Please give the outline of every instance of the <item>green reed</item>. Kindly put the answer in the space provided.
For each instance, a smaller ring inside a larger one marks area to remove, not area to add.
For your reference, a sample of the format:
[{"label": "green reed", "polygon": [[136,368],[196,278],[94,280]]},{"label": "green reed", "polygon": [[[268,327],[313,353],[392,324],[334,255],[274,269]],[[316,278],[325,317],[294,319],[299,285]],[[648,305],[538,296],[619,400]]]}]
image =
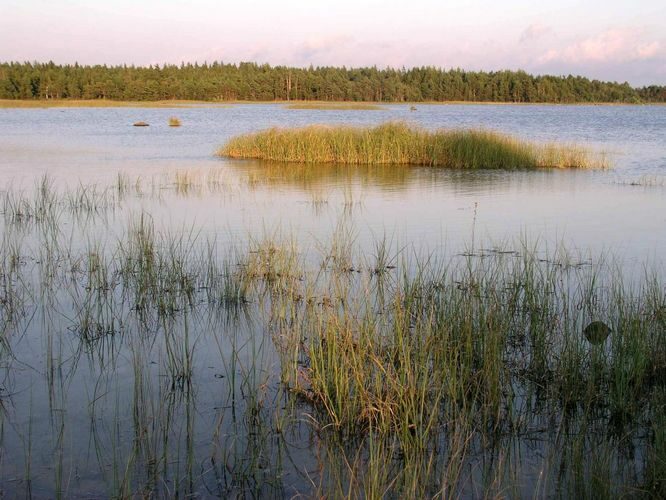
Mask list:
[{"label": "green reed", "polygon": [[[36,223],[37,249],[24,244],[24,224],[8,219],[0,242],[3,391],[22,364],[13,361],[32,309],[43,322],[45,372],[52,423],[53,492],[64,495],[72,492],[66,437],[73,433],[65,414],[68,384],[82,356],[97,382],[88,404],[94,430],[93,447],[109,494],[117,496],[166,496],[198,494],[282,496],[291,491],[281,483],[287,460],[294,460],[298,471],[310,466],[298,492],[339,497],[432,497],[560,494],[564,496],[661,496],[664,491],[664,388],[666,384],[666,291],[660,274],[626,277],[608,261],[584,258],[560,248],[547,253],[523,242],[485,250],[477,241],[464,254],[443,258],[397,247],[391,239],[377,238],[364,256],[355,231],[343,220],[314,251],[296,244],[296,239],[273,232],[231,245],[189,229],[161,231],[147,212],[129,216],[125,231],[116,239],[95,239],[79,246],[53,225]],[[592,321],[605,321],[613,330],[599,346],[587,342],[582,329]],[[198,405],[197,394],[209,387],[204,376],[216,381],[216,413]],[[26,482],[38,474],[32,462],[37,442],[24,441]],[[29,207],[54,207],[49,187],[39,185]],[[308,466],[285,452],[295,440],[310,450]],[[215,376],[201,365],[211,343],[219,347]],[[75,188],[74,194],[59,193],[58,200],[77,199],[102,190]],[[131,382],[119,389],[112,380],[124,374]],[[0,394],[1,406],[11,408],[9,390]],[[110,430],[102,425],[104,412],[113,416]],[[122,421],[118,408],[126,404],[130,417]],[[520,457],[534,446],[529,461]],[[94,210],[112,210],[104,203]]]},{"label": "green reed", "polygon": [[280,129],[276,128],[233,138],[217,152],[219,156],[235,158],[251,158],[285,162],[353,164],[358,165],[419,165],[463,169],[491,168],[496,169],[524,169],[541,167],[582,168],[607,166],[605,158],[597,158],[581,147],[550,144],[543,145],[526,142],[496,132],[470,129],[430,131],[409,126],[399,122],[391,122],[375,127],[315,126],[293,129]]}]

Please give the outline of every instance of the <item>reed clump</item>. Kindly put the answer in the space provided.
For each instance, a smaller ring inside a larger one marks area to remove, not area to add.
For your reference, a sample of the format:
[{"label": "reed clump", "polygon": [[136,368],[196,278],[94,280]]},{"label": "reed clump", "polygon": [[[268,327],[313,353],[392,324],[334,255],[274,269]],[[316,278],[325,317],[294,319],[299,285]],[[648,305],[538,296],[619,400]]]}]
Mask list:
[{"label": "reed clump", "polygon": [[543,145],[519,140],[510,136],[487,130],[458,129],[430,131],[398,122],[390,122],[375,127],[325,126],[311,126],[293,129],[275,128],[233,138],[217,152],[219,156],[235,158],[247,158],[306,163],[328,163],[362,165],[416,165],[462,169],[524,169],[544,167],[559,168],[576,168],[607,167],[607,160],[603,157],[596,157],[582,147],[552,144]]},{"label": "reed clump", "polygon": [[[474,245],[457,255],[418,254],[383,237],[364,242],[344,216],[328,238],[311,246],[279,231],[238,240],[209,238],[197,227],[165,228],[147,212],[130,212],[117,237],[91,231],[85,244],[61,230],[68,213],[74,222],[116,211],[142,195],[123,174],[109,187],[79,186],[59,191],[46,176],[27,194],[10,187],[0,205],[0,422],[7,422],[4,445],[16,459],[3,464],[0,487],[16,492],[24,453],[24,477],[38,476],[40,487],[60,493],[69,476],[80,472],[86,492],[73,481],[68,494],[81,496],[109,490],[116,497],[193,495],[197,492],[220,496],[284,496],[292,490],[305,496],[438,498],[484,496],[543,496],[556,490],[564,497],[666,496],[666,293],[662,272],[626,277],[612,265],[559,248],[554,253],[523,241],[483,250]],[[45,375],[51,424],[33,431],[47,437],[31,444],[29,429],[21,450],[16,421],[33,419],[13,375],[25,364],[22,343],[44,347],[28,357]],[[156,180],[196,195],[198,186],[223,183],[218,172],[208,176],[176,173]],[[64,444],[73,432],[89,438],[92,473]],[[90,428],[72,426],[63,409],[75,406],[89,410]],[[295,469],[316,471],[305,480],[285,486],[280,482]],[[41,455],[54,464],[55,480],[35,474]],[[605,333],[593,339],[590,324]],[[77,390],[88,382],[92,392]]]}]

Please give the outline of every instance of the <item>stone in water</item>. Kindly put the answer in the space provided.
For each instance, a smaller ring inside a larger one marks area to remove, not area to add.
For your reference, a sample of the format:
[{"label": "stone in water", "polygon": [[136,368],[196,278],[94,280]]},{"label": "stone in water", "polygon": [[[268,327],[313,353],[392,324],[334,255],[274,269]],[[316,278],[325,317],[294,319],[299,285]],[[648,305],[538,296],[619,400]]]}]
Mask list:
[{"label": "stone in water", "polygon": [[598,345],[604,342],[610,333],[611,331],[610,327],[601,321],[593,321],[584,328],[583,333],[586,339],[592,344]]}]

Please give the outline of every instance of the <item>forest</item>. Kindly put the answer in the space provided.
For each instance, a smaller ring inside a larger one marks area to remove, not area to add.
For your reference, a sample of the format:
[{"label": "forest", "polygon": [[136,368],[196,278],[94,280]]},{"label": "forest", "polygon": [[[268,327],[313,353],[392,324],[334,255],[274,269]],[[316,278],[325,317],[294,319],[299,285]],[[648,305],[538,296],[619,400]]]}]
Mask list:
[{"label": "forest", "polygon": [[531,75],[523,71],[471,71],[426,67],[394,69],[330,67],[299,68],[246,62],[235,64],[226,63],[136,66],[78,65],[59,65],[54,63],[0,62],[0,99],[102,99],[139,101],[176,100],[225,101],[237,100],[252,101],[316,100],[321,101],[433,102],[454,101],[532,103],[666,103],[666,86],[658,85],[636,88],[627,83],[605,82],[578,76]]}]

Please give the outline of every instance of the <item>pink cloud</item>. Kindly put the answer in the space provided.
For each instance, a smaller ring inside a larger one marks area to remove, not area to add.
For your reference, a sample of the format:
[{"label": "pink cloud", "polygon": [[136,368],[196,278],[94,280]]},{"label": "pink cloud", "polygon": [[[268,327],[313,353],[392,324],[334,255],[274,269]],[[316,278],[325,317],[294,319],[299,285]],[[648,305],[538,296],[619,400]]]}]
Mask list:
[{"label": "pink cloud", "polygon": [[608,30],[596,35],[585,38],[559,49],[549,49],[537,58],[537,63],[544,64],[554,62],[561,62],[577,64],[586,63],[622,62],[639,61],[654,58],[663,53],[664,42],[657,40],[645,40],[642,30],[635,28],[617,28]]},{"label": "pink cloud", "polygon": [[529,25],[522,33],[519,40],[521,44],[523,43],[536,40],[541,38],[553,32],[550,27],[538,22]]},{"label": "pink cloud", "polygon": [[295,44],[291,49],[292,59],[304,63],[311,63],[316,64],[318,60],[327,60],[339,54],[344,54],[352,52],[356,42],[352,37],[345,35],[339,35],[335,36],[322,36],[310,37],[303,42]]},{"label": "pink cloud", "polygon": [[655,56],[659,53],[659,49],[661,48],[661,44],[657,41],[653,41],[653,42],[642,45],[637,48],[637,54],[639,57],[639,59],[647,59],[651,58]]}]

